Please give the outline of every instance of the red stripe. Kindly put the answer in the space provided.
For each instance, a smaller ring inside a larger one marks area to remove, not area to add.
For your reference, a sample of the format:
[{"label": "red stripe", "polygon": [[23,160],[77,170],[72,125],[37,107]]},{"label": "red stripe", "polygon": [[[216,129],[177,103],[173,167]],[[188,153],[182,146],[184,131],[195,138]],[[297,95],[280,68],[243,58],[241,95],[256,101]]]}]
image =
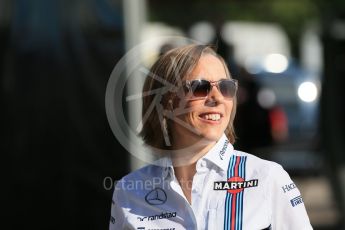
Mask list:
[{"label": "red stripe", "polygon": [[238,177],[238,172],[240,160],[240,157],[236,157],[235,170],[235,174],[234,172],[235,175],[234,176]]},{"label": "red stripe", "polygon": [[232,214],[231,221],[232,219],[231,224],[231,230],[235,230],[235,225],[236,219],[235,215],[236,211],[236,200],[237,194],[233,194],[232,199],[232,207],[231,216]]},{"label": "red stripe", "polygon": [[[232,217],[231,218],[231,230],[235,230],[236,216],[235,218],[236,210],[236,202],[237,194],[233,194],[232,199],[232,205],[231,209],[232,209],[231,213]],[[240,156],[236,157],[236,161],[234,171],[234,176],[237,177],[238,177],[239,165],[240,161],[240,157],[238,157]]]}]

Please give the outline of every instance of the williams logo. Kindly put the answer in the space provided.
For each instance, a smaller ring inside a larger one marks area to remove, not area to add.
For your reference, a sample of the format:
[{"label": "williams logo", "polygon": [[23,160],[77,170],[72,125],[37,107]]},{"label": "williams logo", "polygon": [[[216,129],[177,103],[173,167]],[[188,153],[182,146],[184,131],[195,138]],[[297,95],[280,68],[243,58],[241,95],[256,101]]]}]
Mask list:
[{"label": "williams logo", "polygon": [[214,190],[227,190],[228,194],[229,193],[235,194],[244,190],[245,188],[256,187],[258,186],[258,179],[257,179],[246,181],[243,178],[239,177],[231,177],[233,178],[229,178],[228,181],[218,181],[214,182]]},{"label": "williams logo", "polygon": [[156,188],[154,189],[148,193],[145,197],[146,202],[151,205],[160,205],[165,203],[167,199],[167,196],[164,190],[160,188]]},{"label": "williams logo", "polygon": [[224,158],[225,153],[228,146],[229,141],[227,140],[226,139],[222,148],[219,153],[220,159],[223,160]]}]

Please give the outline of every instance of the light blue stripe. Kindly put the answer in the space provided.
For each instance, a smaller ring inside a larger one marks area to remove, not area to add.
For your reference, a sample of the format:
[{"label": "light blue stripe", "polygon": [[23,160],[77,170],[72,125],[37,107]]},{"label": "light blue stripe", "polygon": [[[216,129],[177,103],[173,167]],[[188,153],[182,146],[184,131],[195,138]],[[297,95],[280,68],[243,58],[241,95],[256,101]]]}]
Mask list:
[{"label": "light blue stripe", "polygon": [[229,178],[233,177],[234,175],[235,166],[236,162],[236,156],[233,156],[233,161],[230,173]]}]

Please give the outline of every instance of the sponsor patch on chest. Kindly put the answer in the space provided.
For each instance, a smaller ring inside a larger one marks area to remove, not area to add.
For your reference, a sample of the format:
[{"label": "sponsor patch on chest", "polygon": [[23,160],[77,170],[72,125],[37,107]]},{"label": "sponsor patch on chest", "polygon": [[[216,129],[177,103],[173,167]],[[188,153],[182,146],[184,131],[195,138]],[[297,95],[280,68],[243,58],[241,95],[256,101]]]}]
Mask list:
[{"label": "sponsor patch on chest", "polygon": [[255,179],[246,181],[241,177],[232,177],[225,181],[216,181],[215,180],[213,189],[216,190],[227,190],[227,192],[232,193],[237,193],[242,191],[246,188],[257,187],[258,185],[258,179]]}]

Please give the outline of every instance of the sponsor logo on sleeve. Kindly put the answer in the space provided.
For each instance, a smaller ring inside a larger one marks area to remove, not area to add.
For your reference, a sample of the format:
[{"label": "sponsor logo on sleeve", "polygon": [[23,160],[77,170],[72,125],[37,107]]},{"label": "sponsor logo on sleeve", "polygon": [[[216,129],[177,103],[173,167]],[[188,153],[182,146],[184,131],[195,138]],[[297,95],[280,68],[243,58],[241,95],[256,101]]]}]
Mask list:
[{"label": "sponsor logo on sleeve", "polygon": [[152,190],[145,196],[145,200],[148,204],[153,205],[160,205],[164,204],[167,200],[167,196],[166,193],[163,189],[159,188],[156,188]]},{"label": "sponsor logo on sleeve", "polygon": [[229,181],[218,181],[214,182],[214,190],[227,190],[228,193],[236,194],[242,191],[246,188],[257,187],[258,185],[258,179],[255,179],[246,181],[241,177],[232,177],[227,180]]},{"label": "sponsor logo on sleeve", "polygon": [[293,207],[294,207],[302,203],[303,203],[303,201],[301,196],[302,195],[298,196],[290,200],[290,202],[292,206]]},{"label": "sponsor logo on sleeve", "polygon": [[291,184],[287,184],[281,187],[284,193],[288,192],[296,188],[297,188],[295,184],[296,183],[289,183]]}]

